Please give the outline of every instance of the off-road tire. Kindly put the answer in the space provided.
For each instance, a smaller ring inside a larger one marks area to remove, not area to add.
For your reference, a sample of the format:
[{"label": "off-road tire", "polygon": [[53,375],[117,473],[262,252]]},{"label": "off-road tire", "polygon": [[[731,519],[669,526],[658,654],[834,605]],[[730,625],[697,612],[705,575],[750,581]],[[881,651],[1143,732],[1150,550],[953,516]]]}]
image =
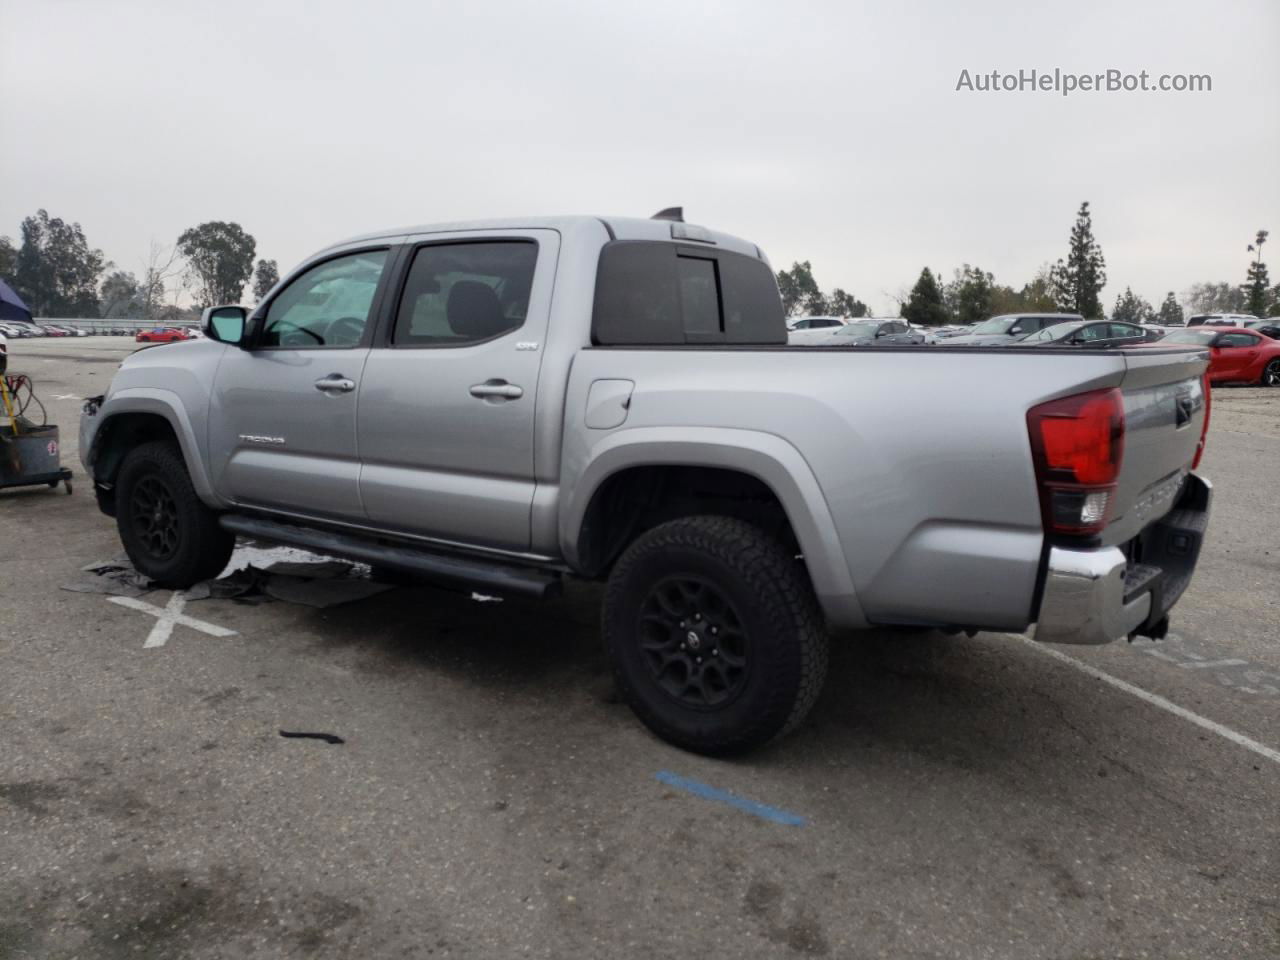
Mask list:
[{"label": "off-road tire", "polygon": [[[214,577],[227,566],[235,544],[235,535],[220,527],[216,514],[201,501],[195,491],[180,451],[171,443],[156,441],[139,445],[127,454],[117,476],[116,487],[116,517],[119,533],[126,552],[136,569],[164,588],[185,589],[200,581]],[[151,492],[162,491],[171,499],[175,542],[172,550],[157,550],[148,544],[145,521],[139,516],[135,498],[140,489]]]},{"label": "off-road tire", "polygon": [[[742,520],[721,516],[697,516],[670,521],[644,533],[625,551],[611,572],[603,603],[603,635],[620,691],[642,722],[663,739],[691,751],[713,755],[745,751],[791,731],[802,722],[821,691],[828,665],[828,633],[802,561],[762,530]],[[678,578],[691,577],[720,593],[732,608],[746,638],[745,676],[732,700],[721,706],[689,706],[663,686],[641,644],[665,628],[641,625],[641,614],[657,591]]]}]

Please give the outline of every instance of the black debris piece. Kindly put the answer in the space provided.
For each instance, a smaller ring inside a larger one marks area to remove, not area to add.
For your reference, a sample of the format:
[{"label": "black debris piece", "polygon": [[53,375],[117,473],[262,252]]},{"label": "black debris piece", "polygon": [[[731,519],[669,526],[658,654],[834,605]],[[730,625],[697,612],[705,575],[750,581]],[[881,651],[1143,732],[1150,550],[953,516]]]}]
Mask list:
[{"label": "black debris piece", "polygon": [[279,730],[279,736],[286,738],[291,738],[314,739],[321,740],[329,744],[344,744],[345,740],[341,737],[330,733],[314,732],[297,732],[293,731]]}]

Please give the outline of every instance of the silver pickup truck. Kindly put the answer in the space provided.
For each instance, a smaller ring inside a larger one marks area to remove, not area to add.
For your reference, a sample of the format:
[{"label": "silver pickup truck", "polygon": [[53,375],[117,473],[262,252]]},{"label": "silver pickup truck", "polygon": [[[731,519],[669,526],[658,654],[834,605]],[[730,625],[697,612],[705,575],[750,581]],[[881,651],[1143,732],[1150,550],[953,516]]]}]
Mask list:
[{"label": "silver pickup truck", "polygon": [[1027,629],[1048,642],[1101,643],[1136,634],[1159,636],[1192,574],[1209,513],[1210,485],[1195,474],[1209,417],[1204,350],[789,347],[774,273],[757,245],[669,217],[665,219],[571,217],[446,224],[372,233],[322,250],[281,281],[254,311],[228,306],[206,311],[206,339],[142,349],[123,362],[106,395],[86,403],[80,449],[100,501],[139,571],[176,590],[220,573],[238,536],[290,544],[485,592],[545,595],[570,576],[603,582],[603,631],[621,689],[643,722],[672,743],[709,754],[749,748],[796,726],[823,686],[830,630],[878,625],[953,631]]}]

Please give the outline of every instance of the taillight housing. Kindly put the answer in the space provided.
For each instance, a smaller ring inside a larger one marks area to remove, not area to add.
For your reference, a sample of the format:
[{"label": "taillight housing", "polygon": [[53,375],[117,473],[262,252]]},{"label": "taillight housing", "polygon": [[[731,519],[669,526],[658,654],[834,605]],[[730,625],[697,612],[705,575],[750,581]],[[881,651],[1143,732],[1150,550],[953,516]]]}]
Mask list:
[{"label": "taillight housing", "polygon": [[1111,517],[1122,459],[1125,424],[1122,392],[1117,387],[1065,397],[1039,404],[1028,411],[1027,420],[1043,519],[1046,532],[1082,536],[1094,535],[1104,529]]},{"label": "taillight housing", "polygon": [[1211,405],[1211,386],[1207,369],[1203,381],[1204,415],[1201,434],[1192,465],[1193,470],[1198,469],[1205,449],[1210,419]]}]

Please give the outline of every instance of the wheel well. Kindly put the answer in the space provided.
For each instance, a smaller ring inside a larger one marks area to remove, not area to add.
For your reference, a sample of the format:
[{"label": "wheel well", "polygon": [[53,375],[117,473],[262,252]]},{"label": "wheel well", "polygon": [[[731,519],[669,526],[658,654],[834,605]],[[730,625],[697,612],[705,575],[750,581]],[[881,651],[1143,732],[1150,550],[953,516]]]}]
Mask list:
[{"label": "wheel well", "polygon": [[754,475],[730,469],[694,466],[666,465],[627,468],[608,477],[592,495],[578,535],[578,560],[581,571],[588,576],[604,575],[629,543],[642,533],[662,523],[681,517],[710,514],[736,517],[756,525],[799,553],[798,543],[783,506],[770,487]]},{"label": "wheel well", "polygon": [[93,480],[101,508],[110,515],[114,515],[114,483],[122,462],[129,451],[142,443],[159,440],[170,442],[180,449],[178,438],[169,421],[158,413],[120,413],[107,420],[100,428],[94,442],[93,459]]}]

